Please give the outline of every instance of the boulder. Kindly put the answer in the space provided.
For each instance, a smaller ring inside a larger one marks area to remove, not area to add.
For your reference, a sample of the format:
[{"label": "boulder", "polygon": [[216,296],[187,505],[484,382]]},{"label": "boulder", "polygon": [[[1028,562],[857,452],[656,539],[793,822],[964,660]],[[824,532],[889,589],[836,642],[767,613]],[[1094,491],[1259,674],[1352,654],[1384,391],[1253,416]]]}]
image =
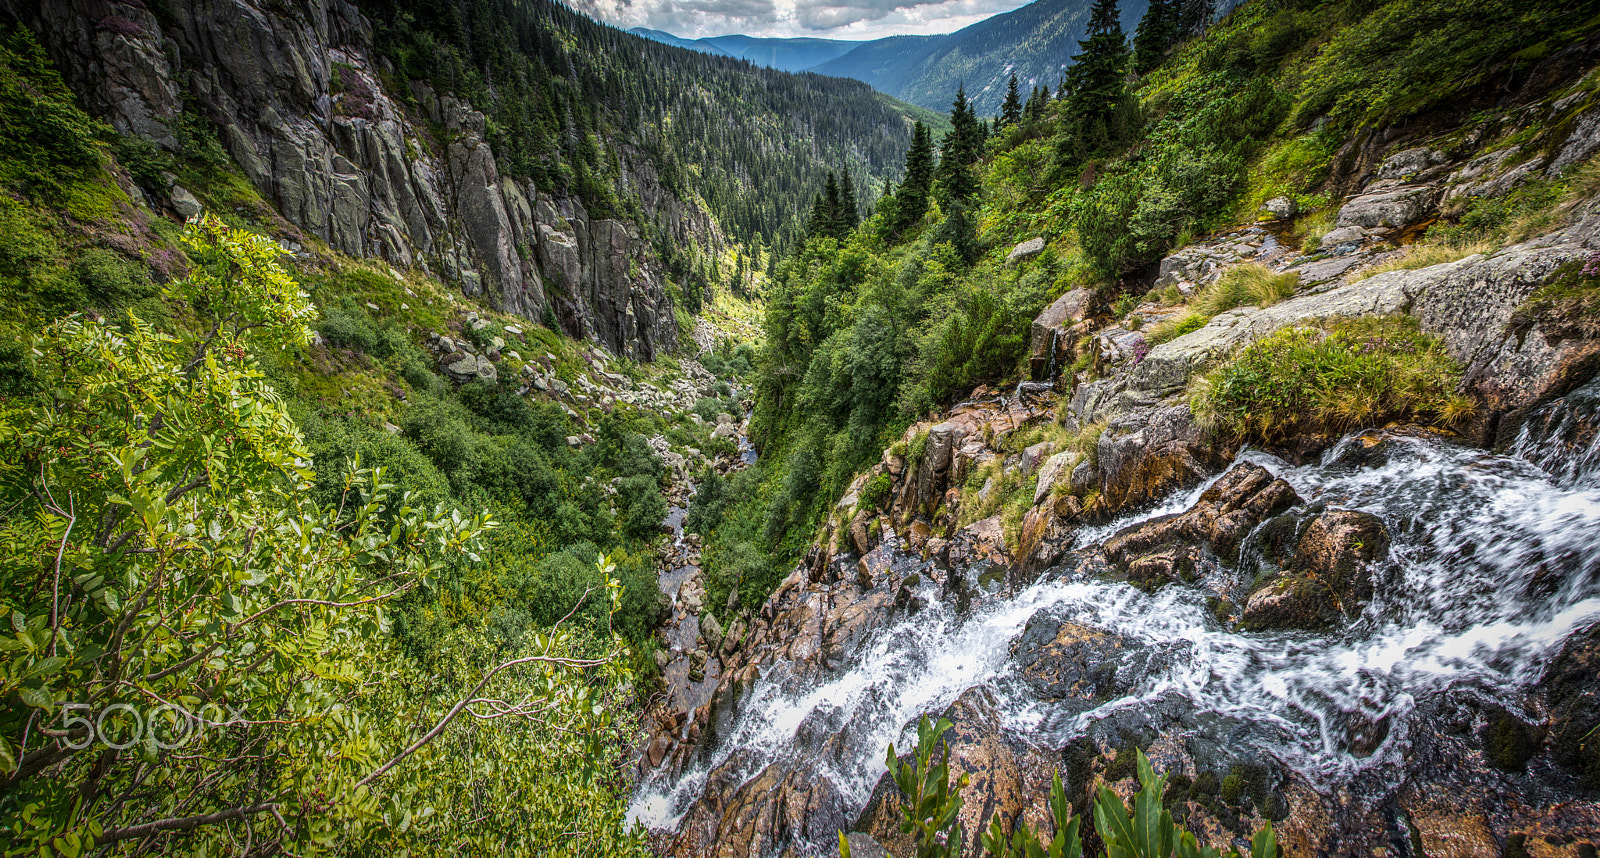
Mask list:
[{"label": "boulder", "polygon": [[1358,195],[1347,201],[1338,214],[1336,226],[1358,226],[1368,229],[1388,229],[1401,228],[1420,221],[1433,206],[1439,192],[1434,187],[1401,185]]},{"label": "boulder", "polygon": [[186,220],[201,215],[203,207],[199,200],[189,191],[181,185],[173,184],[169,196],[170,202],[174,212]]},{"label": "boulder", "polygon": [[1008,265],[1037,255],[1042,252],[1045,246],[1045,242],[1043,238],[1036,237],[1017,244],[1010,252],[1006,260]]},{"label": "boulder", "polygon": [[1077,454],[1070,451],[1053,454],[1040,465],[1033,504],[1038,505],[1049,497],[1055,485],[1069,474],[1079,458]]},{"label": "boulder", "polygon": [[1059,369],[1063,364],[1062,359],[1075,343],[1075,338],[1070,333],[1091,314],[1094,301],[1094,291],[1085,287],[1068,291],[1046,308],[1031,324],[1030,366],[1034,379],[1043,379],[1053,367]]},{"label": "boulder", "polygon": [[1258,465],[1245,462],[1234,467],[1207,489],[1193,507],[1182,513],[1154,518],[1121,530],[1103,544],[1103,552],[1112,567],[1140,587],[1150,590],[1193,573],[1198,557],[1192,551],[1196,544],[1207,546],[1218,557],[1231,563],[1244,537],[1264,521],[1300,503],[1300,499],[1289,484]]},{"label": "boulder", "polygon": [[1549,695],[1550,717],[1550,745],[1555,762],[1582,779],[1590,789],[1600,790],[1600,623],[1575,632],[1568,638],[1557,657],[1550,665],[1541,684]]},{"label": "boulder", "polygon": [[1286,220],[1294,217],[1298,210],[1297,204],[1292,198],[1280,196],[1270,199],[1263,204],[1261,209],[1266,215],[1268,220]]},{"label": "boulder", "polygon": [[701,636],[707,644],[707,649],[714,652],[722,646],[724,634],[721,624],[713,614],[707,612],[701,617],[699,630]]}]

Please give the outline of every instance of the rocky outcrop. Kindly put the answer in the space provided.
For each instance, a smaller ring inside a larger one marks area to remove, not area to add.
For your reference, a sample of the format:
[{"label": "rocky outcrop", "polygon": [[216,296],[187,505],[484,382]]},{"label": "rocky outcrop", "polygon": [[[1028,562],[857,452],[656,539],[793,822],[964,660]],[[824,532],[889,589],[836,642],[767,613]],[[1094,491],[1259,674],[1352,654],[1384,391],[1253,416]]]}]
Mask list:
[{"label": "rocky outcrop", "polygon": [[[568,333],[602,344],[614,353],[645,361],[675,348],[678,334],[661,264],[637,224],[590,218],[579,201],[559,196],[502,172],[486,136],[485,118],[470,106],[417,81],[406,94],[387,92],[374,56],[371,23],[347,0],[259,5],[240,0],[169,4],[170,14],[159,19],[136,0],[82,0],[37,4],[0,0],[0,10],[32,26],[89,107],[119,130],[176,151],[186,92],[201,115],[192,120],[214,125],[224,149],[293,229],[347,255],[382,258],[402,267],[419,267],[504,311],[543,321],[548,309]],[[664,189],[647,157],[618,143],[622,191],[638,196],[644,218],[666,237],[717,252],[724,241],[708,215]],[[179,214],[192,209],[188,199],[173,198]],[[443,140],[424,128],[442,129]]]}]

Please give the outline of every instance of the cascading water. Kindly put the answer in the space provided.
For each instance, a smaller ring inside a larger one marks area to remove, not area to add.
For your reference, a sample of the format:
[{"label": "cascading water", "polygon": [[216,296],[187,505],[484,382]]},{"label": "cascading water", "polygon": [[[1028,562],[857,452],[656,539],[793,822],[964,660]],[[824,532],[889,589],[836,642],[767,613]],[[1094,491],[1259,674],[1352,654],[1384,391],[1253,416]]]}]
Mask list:
[{"label": "cascading water", "polygon": [[[1010,733],[1044,749],[1057,749],[1115,713],[1176,703],[1197,718],[1227,721],[1230,740],[1277,760],[1317,788],[1332,789],[1363,776],[1392,782],[1400,776],[1420,700],[1448,689],[1511,701],[1516,692],[1535,682],[1568,634],[1600,619],[1600,457],[1588,435],[1573,443],[1574,426],[1594,418],[1600,396],[1574,396],[1534,416],[1511,455],[1496,455],[1425,435],[1387,435],[1379,457],[1363,453],[1372,436],[1345,438],[1315,464],[1295,467],[1256,451],[1242,456],[1284,478],[1306,501],[1375,514],[1385,522],[1394,544],[1378,575],[1373,599],[1354,621],[1332,632],[1246,633],[1228,629],[1209,611],[1204,590],[1172,584],[1150,595],[1126,584],[1054,570],[1013,596],[978,602],[965,614],[937,602],[874,633],[839,669],[819,680],[799,681],[779,662],[753,684],[730,726],[680,775],[656,774],[637,789],[631,815],[652,828],[673,828],[704,788],[708,771],[748,780],[773,761],[804,759],[857,809],[865,804],[881,774],[886,746],[910,747],[909,724],[922,713],[938,713],[974,685],[991,690]],[[1009,649],[1032,617],[1041,611],[1160,650],[1127,685],[1125,695],[1087,710],[1040,701],[1019,675]],[[1199,495],[1196,489],[1155,510],[1080,535],[1080,547],[1096,543],[1136,520],[1185,508]]]}]

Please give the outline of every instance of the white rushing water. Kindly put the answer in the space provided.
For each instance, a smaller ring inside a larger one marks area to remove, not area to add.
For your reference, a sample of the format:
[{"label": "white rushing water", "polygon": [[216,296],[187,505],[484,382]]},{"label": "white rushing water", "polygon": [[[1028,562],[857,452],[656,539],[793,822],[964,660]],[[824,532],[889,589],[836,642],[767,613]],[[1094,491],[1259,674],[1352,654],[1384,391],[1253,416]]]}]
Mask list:
[{"label": "white rushing water", "polygon": [[[1332,633],[1244,633],[1227,630],[1211,616],[1203,589],[1172,584],[1150,595],[1118,582],[1051,575],[1013,596],[977,603],[965,616],[940,603],[896,620],[870,637],[844,670],[808,687],[796,687],[780,664],[755,683],[730,730],[682,776],[649,778],[636,793],[631,815],[651,828],[673,828],[700,793],[708,772],[733,757],[741,778],[752,777],[773,760],[809,758],[855,808],[864,805],[882,772],[884,752],[891,741],[903,751],[914,738],[906,728],[922,713],[936,714],[972,686],[990,687],[1013,734],[1055,750],[1116,710],[1178,699],[1188,709],[1247,725],[1240,737],[1317,784],[1333,786],[1375,767],[1399,765],[1418,698],[1447,688],[1470,687],[1485,695],[1507,694],[1536,681],[1568,633],[1600,619],[1600,487],[1593,449],[1562,449],[1524,437],[1509,457],[1422,437],[1393,437],[1381,463],[1343,464],[1360,440],[1347,438],[1316,464],[1296,468],[1259,452],[1243,456],[1286,479],[1306,501],[1374,513],[1384,521],[1394,542],[1389,559],[1377,573],[1376,595],[1359,618]],[[1160,648],[1171,656],[1153,660],[1125,696],[1085,712],[1039,701],[1015,675],[1008,649],[1032,616],[1047,608],[1062,618]],[[1198,489],[1144,513],[1080,535],[1079,546],[1093,544],[1135,521],[1187,508]],[[822,740],[839,734],[837,753],[818,755]]]}]

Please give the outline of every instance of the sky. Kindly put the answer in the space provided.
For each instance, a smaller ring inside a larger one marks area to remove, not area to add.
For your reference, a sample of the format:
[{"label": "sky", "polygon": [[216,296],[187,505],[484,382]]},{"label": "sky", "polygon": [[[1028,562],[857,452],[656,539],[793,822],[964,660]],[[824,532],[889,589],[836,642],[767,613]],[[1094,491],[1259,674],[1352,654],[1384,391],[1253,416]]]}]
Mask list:
[{"label": "sky", "polygon": [[952,32],[988,17],[1023,6],[1030,0],[829,0],[572,0],[571,5],[595,18],[623,28],[646,27],[689,38],[739,33],[765,37],[816,37],[855,40],[864,40],[903,34],[935,34]]}]

